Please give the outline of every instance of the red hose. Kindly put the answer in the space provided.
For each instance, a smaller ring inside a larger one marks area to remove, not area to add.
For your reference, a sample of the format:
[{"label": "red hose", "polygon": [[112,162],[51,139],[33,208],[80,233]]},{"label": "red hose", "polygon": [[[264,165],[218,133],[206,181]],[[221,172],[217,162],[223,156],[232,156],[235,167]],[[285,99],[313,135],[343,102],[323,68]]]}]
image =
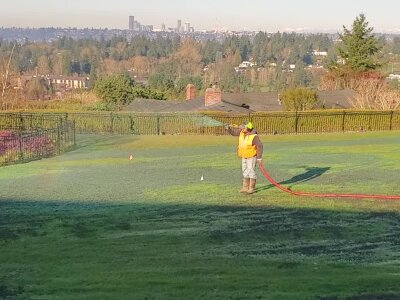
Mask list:
[{"label": "red hose", "polygon": [[266,171],[262,163],[263,162],[258,161],[258,164],[263,174],[268,181],[276,187],[285,192],[296,196],[318,197],[327,198],[364,198],[387,199],[399,199],[400,201],[400,195],[378,195],[358,194],[336,194],[332,193],[326,194],[317,193],[313,193],[294,191],[291,190],[282,186],[273,179]]}]

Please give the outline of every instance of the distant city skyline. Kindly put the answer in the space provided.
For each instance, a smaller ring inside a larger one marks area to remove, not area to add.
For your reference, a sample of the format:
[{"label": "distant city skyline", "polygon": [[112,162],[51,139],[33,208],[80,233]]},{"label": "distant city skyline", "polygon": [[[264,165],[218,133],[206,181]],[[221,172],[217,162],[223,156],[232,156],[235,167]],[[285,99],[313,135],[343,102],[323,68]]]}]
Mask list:
[{"label": "distant city skyline", "polygon": [[400,33],[400,20],[397,15],[400,10],[400,1],[390,0],[375,1],[369,0],[358,0],[350,1],[338,0],[330,2],[317,0],[299,1],[290,0],[284,1],[272,1],[254,0],[246,2],[234,0],[205,0],[196,2],[184,0],[173,0],[169,1],[153,0],[142,1],[132,0],[116,0],[112,1],[100,0],[70,0],[66,2],[62,2],[51,0],[21,0],[19,1],[4,1],[1,6],[0,15],[0,27],[62,27],[128,29],[128,17],[133,16],[145,25],[153,25],[155,29],[161,29],[162,23],[167,28],[175,28],[178,20],[182,20],[182,24],[188,22],[197,30],[243,30],[256,31],[260,30],[269,32],[284,31],[327,32],[337,32],[342,30],[342,26],[350,27],[355,17],[361,13],[365,14],[370,26],[374,27],[375,32],[391,32]]}]

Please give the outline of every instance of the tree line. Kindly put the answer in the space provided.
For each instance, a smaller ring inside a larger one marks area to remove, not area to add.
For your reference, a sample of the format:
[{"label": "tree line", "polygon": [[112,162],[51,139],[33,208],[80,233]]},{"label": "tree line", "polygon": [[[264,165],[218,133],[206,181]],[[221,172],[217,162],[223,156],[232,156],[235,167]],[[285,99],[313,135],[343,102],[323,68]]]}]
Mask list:
[{"label": "tree line", "polygon": [[[122,74],[133,81],[129,85],[139,87],[141,82],[145,82],[147,91],[138,93],[164,99],[182,99],[187,83],[193,83],[199,91],[215,83],[225,92],[269,91],[300,87],[331,89],[336,88],[354,88],[358,78],[373,77],[372,71],[379,70],[381,78],[388,63],[394,65],[400,62],[400,37],[374,36],[363,14],[355,19],[351,29],[343,28],[343,33],[338,35],[318,34],[272,33],[259,32],[254,37],[233,35],[221,40],[211,39],[203,41],[177,36],[149,38],[142,36],[136,36],[128,40],[124,37],[116,36],[110,39],[76,39],[61,37],[54,42],[31,43],[27,41],[21,44],[0,40],[0,72],[9,74],[6,80],[2,75],[2,86],[10,91],[17,77],[22,74],[44,74],[89,76],[93,88],[97,80]],[[243,61],[251,61],[252,67],[239,67]],[[325,54],[320,56],[313,51]]]},{"label": "tree line", "polygon": [[[204,87],[214,82],[219,82],[223,91],[244,91],[261,89],[268,90],[275,90],[290,84],[299,84],[307,86],[315,85],[312,76],[303,71],[304,66],[315,63],[317,59],[311,55],[313,50],[330,51],[334,43],[332,37],[323,34],[305,35],[290,33],[267,34],[260,31],[253,39],[247,36],[230,36],[221,41],[214,40],[198,41],[191,39],[184,39],[178,36],[171,38],[159,37],[152,39],[141,36],[136,36],[129,40],[116,36],[108,40],[83,39],[79,40],[63,37],[52,43],[29,43],[17,44],[0,40],[0,57],[5,58],[10,54],[11,49],[15,45],[11,69],[13,74],[42,74],[90,76],[92,82],[102,76],[127,73],[135,80],[147,79],[150,86],[161,88],[171,97],[176,97],[181,94],[183,85],[190,80],[198,87]],[[253,60],[259,69],[235,71],[234,67],[247,60]],[[294,64],[298,65],[297,74],[284,74],[285,69]]]}]

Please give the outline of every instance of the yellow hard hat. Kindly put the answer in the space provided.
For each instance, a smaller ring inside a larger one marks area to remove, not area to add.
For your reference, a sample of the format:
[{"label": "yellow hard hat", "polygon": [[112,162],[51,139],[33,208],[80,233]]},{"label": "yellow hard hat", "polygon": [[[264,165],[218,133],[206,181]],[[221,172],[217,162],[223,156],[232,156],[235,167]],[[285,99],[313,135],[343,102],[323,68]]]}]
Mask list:
[{"label": "yellow hard hat", "polygon": [[246,124],[246,128],[251,129],[253,129],[254,128],[252,123],[250,122],[249,122]]}]

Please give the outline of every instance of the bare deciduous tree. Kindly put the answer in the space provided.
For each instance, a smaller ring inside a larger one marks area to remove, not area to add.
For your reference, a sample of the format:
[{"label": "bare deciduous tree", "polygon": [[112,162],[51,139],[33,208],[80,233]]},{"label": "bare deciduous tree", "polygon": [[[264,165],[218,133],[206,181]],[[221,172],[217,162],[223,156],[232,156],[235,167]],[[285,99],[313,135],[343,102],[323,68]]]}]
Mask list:
[{"label": "bare deciduous tree", "polygon": [[398,109],[400,106],[400,92],[393,90],[391,90],[383,80],[378,80],[371,79],[367,80],[362,80],[357,83],[357,94],[350,102],[354,108],[363,109],[368,109],[389,110]]},{"label": "bare deciduous tree", "polygon": [[2,87],[1,100],[3,102],[6,89],[8,87],[8,83],[10,71],[10,67],[14,50],[16,46],[15,42],[10,53],[7,63],[3,57],[3,70],[1,73],[1,81]]},{"label": "bare deciduous tree", "polygon": [[195,41],[191,39],[183,39],[181,42],[179,47],[173,57],[175,60],[179,62],[178,68],[179,78],[186,74],[198,75],[201,74],[202,67],[201,60],[201,55],[199,51],[199,44]]}]

